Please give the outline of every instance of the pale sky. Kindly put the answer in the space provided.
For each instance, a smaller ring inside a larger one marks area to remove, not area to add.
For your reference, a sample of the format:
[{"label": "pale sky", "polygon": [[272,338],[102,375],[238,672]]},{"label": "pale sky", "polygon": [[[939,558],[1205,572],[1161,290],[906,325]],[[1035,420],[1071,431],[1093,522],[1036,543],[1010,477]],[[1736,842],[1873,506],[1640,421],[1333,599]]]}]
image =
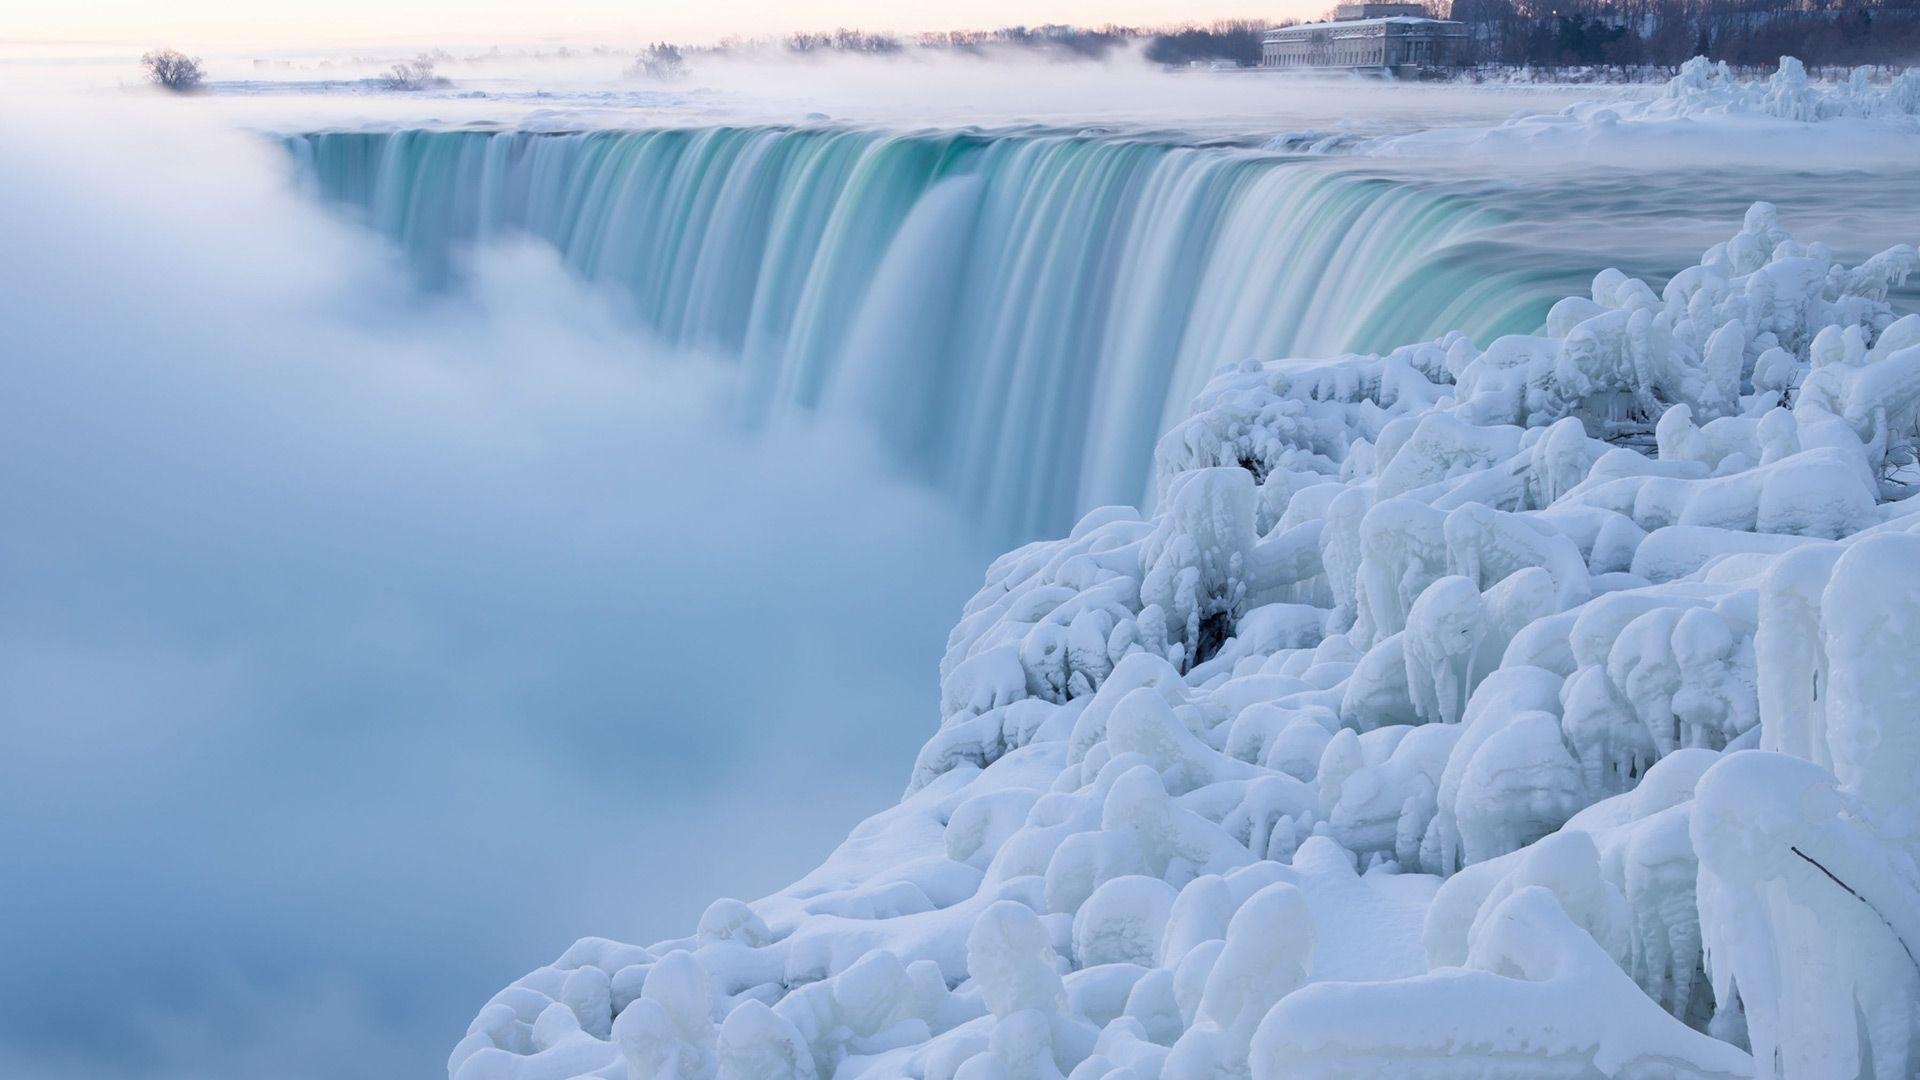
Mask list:
[{"label": "pale sky", "polygon": [[0,41],[121,44],[167,43],[190,51],[223,48],[301,48],[397,42],[500,43],[540,40],[595,41],[617,44],[662,39],[696,42],[733,34],[755,36],[844,26],[899,32],[1051,23],[1154,25],[1240,16],[1268,20],[1319,15],[1332,0],[1220,0],[1199,4],[1169,0],[820,0],[801,4],[764,0],[691,0],[687,2],[583,0],[11,0],[0,20]]}]

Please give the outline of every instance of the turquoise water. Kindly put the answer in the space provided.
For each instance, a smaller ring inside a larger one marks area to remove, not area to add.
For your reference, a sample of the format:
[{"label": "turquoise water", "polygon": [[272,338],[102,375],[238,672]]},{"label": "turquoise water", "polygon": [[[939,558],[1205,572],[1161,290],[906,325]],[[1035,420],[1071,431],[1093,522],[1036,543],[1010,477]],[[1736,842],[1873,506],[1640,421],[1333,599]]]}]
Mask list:
[{"label": "turquoise water", "polygon": [[[957,499],[994,539],[1007,542],[1058,532],[1093,505],[1144,501],[1153,445],[1218,365],[1247,358],[1310,357],[1389,348],[1458,328],[1481,341],[1538,328],[1547,307],[1609,264],[1660,280],[1733,231],[1752,198],[1773,198],[1804,237],[1871,252],[1913,223],[1914,209],[1884,182],[1849,176],[1609,174],[1606,170],[1515,176],[1301,157],[1165,136],[961,131],[900,133],[838,128],[720,127],[562,133],[479,130],[311,133],[288,140],[311,189],[401,243],[427,283],[450,284],[469,245],[527,234],[554,246],[572,272],[616,298],[658,344],[716,355],[739,367],[741,410],[749,421],[790,410],[841,410],[879,435],[892,462]],[[1873,228],[1847,218],[1847,208],[1872,207]]]},{"label": "turquoise water", "polygon": [[455,131],[311,134],[290,141],[309,183],[403,245],[429,282],[448,281],[466,244],[525,233],[554,245],[574,272],[617,296],[639,323],[666,344],[720,355],[742,366],[743,407],[751,418],[784,409],[843,409],[860,415],[904,467],[957,496],[1002,535],[1026,537],[1061,528],[1085,507],[1143,499],[1153,441],[1220,363],[1253,356],[1318,355],[1395,345],[1457,327],[1482,336],[1534,326],[1557,291],[1551,275],[1485,273],[1462,246],[1508,217],[1484,201],[1428,186],[1231,147],[1067,135],[717,128],[561,134]]}]

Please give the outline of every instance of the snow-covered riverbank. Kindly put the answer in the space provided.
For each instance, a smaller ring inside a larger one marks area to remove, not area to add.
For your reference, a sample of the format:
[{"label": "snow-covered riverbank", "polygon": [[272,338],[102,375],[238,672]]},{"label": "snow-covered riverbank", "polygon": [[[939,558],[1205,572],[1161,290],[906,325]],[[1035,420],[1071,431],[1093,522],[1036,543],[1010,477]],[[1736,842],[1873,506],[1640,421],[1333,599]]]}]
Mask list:
[{"label": "snow-covered riverbank", "polygon": [[1770,79],[1741,82],[1725,67],[1696,57],[1657,93],[1608,99],[1603,95],[1569,105],[1556,112],[1523,114],[1486,129],[1465,125],[1362,140],[1339,140],[1331,148],[1366,155],[1397,158],[1465,158],[1522,165],[1582,163],[1605,168],[1688,167],[1793,167],[1814,170],[1910,169],[1920,157],[1920,67],[1881,82],[1870,81],[1864,68],[1851,79],[1830,83],[1812,82],[1799,61],[1787,56]]},{"label": "snow-covered riverbank", "polygon": [[1897,316],[1885,297],[1920,261],[1904,244],[1853,267],[1787,235],[1770,206],[1755,205],[1738,233],[1658,291],[1612,270],[1553,308],[1543,332],[1478,345],[1455,334],[1374,356],[1227,365],[1158,448],[1157,511],[1096,510],[1063,539],[1029,545],[998,560],[948,641],[940,729],[921,752],[901,805],[868,821],[815,873],[755,906],[717,900],[693,935],[640,948],[590,938],[495,998],[451,1057],[453,1077],[1147,1077],[1558,1074],[1745,1076],[1777,1050],[1790,1076],[1853,1076],[1867,1046],[1876,1076],[1904,1076],[1913,1066],[1920,883],[1913,866],[1920,736],[1898,655],[1920,610],[1911,464],[1920,430],[1920,315]]}]

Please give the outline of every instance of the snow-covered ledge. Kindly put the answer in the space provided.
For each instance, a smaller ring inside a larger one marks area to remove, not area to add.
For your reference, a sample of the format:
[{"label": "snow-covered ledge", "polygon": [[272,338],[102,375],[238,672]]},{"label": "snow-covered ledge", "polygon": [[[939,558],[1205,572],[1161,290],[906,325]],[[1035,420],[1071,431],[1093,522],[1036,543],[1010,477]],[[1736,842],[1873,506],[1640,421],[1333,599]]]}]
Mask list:
[{"label": "snow-covered ledge", "polygon": [[1739,233],[1658,290],[1611,270],[1553,309],[1544,332],[1478,345],[1456,334],[1379,355],[1224,367],[1158,449],[1156,511],[1095,510],[1067,536],[1003,555],[953,631],[942,667],[942,723],[919,756],[902,802],[868,820],[813,874],[758,904],[716,901],[692,936],[641,947],[590,938],[495,996],[450,1058],[455,1080],[669,1077],[1164,1080],[1341,1076],[1910,1077],[1919,1066],[1920,1006],[1920,687],[1906,665],[1920,641],[1919,315],[1896,316],[1886,297],[1920,262],[1906,245],[1851,267],[1781,231],[1772,206],[1754,205]]}]

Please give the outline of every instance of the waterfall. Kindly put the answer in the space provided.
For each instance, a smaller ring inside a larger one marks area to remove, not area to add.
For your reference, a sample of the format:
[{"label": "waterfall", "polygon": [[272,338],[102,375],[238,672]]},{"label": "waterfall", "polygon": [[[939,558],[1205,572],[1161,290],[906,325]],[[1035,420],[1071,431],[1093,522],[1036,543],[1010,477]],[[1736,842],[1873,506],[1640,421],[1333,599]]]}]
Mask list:
[{"label": "waterfall", "polygon": [[446,282],[468,243],[523,233],[551,242],[575,274],[611,292],[662,342],[726,356],[742,366],[745,404],[755,416],[782,408],[836,408],[858,413],[906,468],[958,496],[1002,539],[1055,533],[1092,505],[1146,500],[1153,443],[1218,364],[1250,357],[1317,356],[1388,347],[1458,328],[1485,338],[1537,325],[1552,288],[1524,288],[1524,274],[1474,245],[1504,215],[1485,200],[1444,186],[1235,147],[1094,135],[958,132],[902,134],[833,129],[709,128],[563,133],[422,130],[318,133],[289,139],[307,184],[401,243],[429,282]]}]

